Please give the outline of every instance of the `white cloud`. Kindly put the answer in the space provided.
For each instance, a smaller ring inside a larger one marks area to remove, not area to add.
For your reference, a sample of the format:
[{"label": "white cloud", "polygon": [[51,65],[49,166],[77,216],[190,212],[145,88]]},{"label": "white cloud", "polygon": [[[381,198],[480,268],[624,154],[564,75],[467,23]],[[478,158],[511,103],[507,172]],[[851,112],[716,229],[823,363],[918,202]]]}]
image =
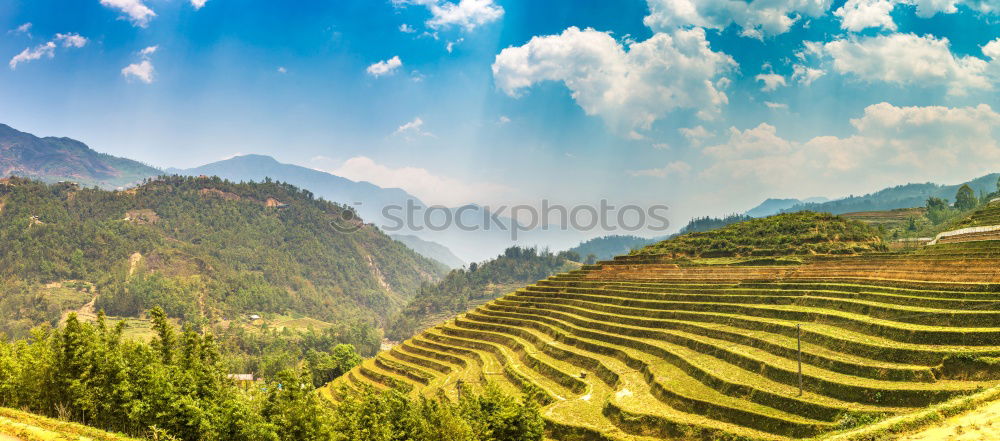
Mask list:
[{"label": "white cloud", "polygon": [[380,61],[369,66],[366,70],[368,74],[376,78],[385,75],[392,75],[396,70],[402,66],[402,61],[397,55],[388,60]]},{"label": "white cloud", "polygon": [[152,83],[154,79],[154,68],[150,60],[145,59],[137,63],[130,64],[121,70],[121,74],[127,79],[136,79],[145,83],[148,84]]},{"label": "white cloud", "polygon": [[510,190],[505,186],[481,181],[465,182],[445,176],[436,175],[423,168],[411,167],[392,168],[378,163],[367,157],[359,156],[347,160],[340,167],[328,172],[356,181],[366,181],[385,188],[400,188],[429,204],[456,207],[472,202],[481,203],[492,200]]},{"label": "white cloud", "polygon": [[690,172],[692,167],[684,161],[674,161],[669,163],[665,167],[632,171],[628,171],[628,174],[635,177],[648,177],[665,178],[670,176],[685,175]]},{"label": "white cloud", "polygon": [[13,57],[9,62],[10,69],[14,70],[18,64],[39,59],[43,57],[54,58],[54,51],[56,47],[55,43],[50,41],[44,44],[36,46],[35,48],[26,48],[21,52]]},{"label": "white cloud", "polygon": [[143,49],[139,52],[140,56],[147,57],[148,57],[154,54],[158,49],[158,45],[153,45],[155,46],[150,46]]},{"label": "white cloud", "polygon": [[841,28],[854,32],[858,32],[864,29],[872,27],[878,27],[889,30],[895,31],[897,27],[890,14],[898,1],[894,0],[848,0],[842,7],[834,11],[834,15],[841,17]]},{"label": "white cloud", "polygon": [[63,33],[56,33],[54,41],[61,43],[63,47],[72,48],[82,48],[88,43],[88,39],[79,35],[75,33],[61,34]]},{"label": "white cloud", "polygon": [[503,125],[507,124],[511,122],[511,120],[508,116],[504,115],[501,115],[498,120],[498,124]]},{"label": "white cloud", "polygon": [[725,79],[720,77],[732,70],[736,63],[729,55],[711,50],[703,29],[678,30],[671,34],[657,33],[644,42],[621,44],[606,32],[570,27],[559,35],[534,37],[524,46],[506,48],[498,54],[492,68],[497,87],[514,98],[534,84],[546,81],[560,81],[572,92],[572,96],[588,115],[599,116],[614,130],[631,137],[641,137],[635,130],[648,130],[656,120],[679,108],[697,109],[702,118],[709,118],[717,114],[729,100],[721,88]]},{"label": "white cloud", "polygon": [[779,103],[767,101],[763,102],[767,108],[774,110],[783,110],[788,109],[788,105],[784,103]]},{"label": "white cloud", "polygon": [[283,66],[279,66],[277,69],[277,72],[282,74],[286,74],[287,73],[287,69]]},{"label": "white cloud", "polygon": [[762,193],[785,193],[792,187],[801,195],[828,194],[831,187],[843,194],[868,191],[874,188],[906,182],[924,182],[929,175],[943,181],[956,181],[993,171],[992,167],[1000,160],[1000,144],[994,127],[1000,127],[1000,115],[987,105],[957,108],[936,106],[920,107],[898,107],[885,102],[867,107],[861,117],[850,121],[856,132],[846,137],[818,136],[804,142],[787,140],[778,135],[775,127],[765,123],[746,130],[731,129],[729,139],[724,143],[707,147],[702,151],[712,164],[700,173],[700,177],[714,186],[704,191],[716,194],[726,193],[729,198],[758,197]]},{"label": "white cloud", "polygon": [[814,17],[821,17],[830,6],[832,0],[646,0],[651,14],[644,19],[645,24],[655,31],[665,31],[692,26],[721,30],[731,25],[736,25],[741,29],[744,36],[759,38],[785,33],[803,16]]},{"label": "white cloud", "polygon": [[393,134],[396,135],[402,135],[409,139],[413,136],[435,136],[431,133],[423,130],[424,122],[420,117],[416,117],[415,119],[400,126]]},{"label": "white cloud", "polygon": [[[75,33],[57,33],[51,41],[38,45],[33,48],[26,48],[21,52],[14,56],[9,62],[10,69],[15,70],[18,64],[36,60],[46,57],[52,59],[55,55],[55,51],[58,46],[65,48],[82,48],[88,43],[88,39]],[[30,23],[17,28],[20,30],[21,28],[30,29]]]},{"label": "white cloud", "polygon": [[843,6],[833,13],[842,19],[841,27],[852,32],[858,32],[867,28],[878,27],[888,30],[896,31],[897,26],[892,17],[891,13],[897,5],[904,5],[915,6],[917,16],[923,18],[929,18],[939,14],[952,14],[958,12],[958,5],[962,5],[981,14],[997,14],[1000,4],[997,0],[848,0]]},{"label": "white cloud", "polygon": [[190,0],[190,4],[194,7],[195,10],[199,10],[203,7],[204,7],[207,2],[207,0]]},{"label": "white cloud", "polygon": [[467,32],[473,30],[477,27],[499,20],[506,13],[501,6],[495,4],[493,0],[461,0],[456,3],[443,0],[392,0],[393,4],[398,7],[412,4],[426,7],[430,12],[432,16],[425,24],[432,29],[444,29],[452,27],[460,27]]},{"label": "white cloud", "polygon": [[787,85],[784,76],[777,74],[771,73],[766,74],[758,74],[755,78],[756,80],[765,83],[760,90],[767,92],[776,90],[778,87],[782,87]]},{"label": "white cloud", "polygon": [[446,46],[446,49],[448,53],[452,53],[455,46],[458,44],[462,43],[464,40],[464,38],[459,38],[458,40],[454,41],[449,41]]},{"label": "white cloud", "polygon": [[407,33],[415,33],[416,31],[417,30],[405,23],[399,27],[400,32]]},{"label": "white cloud", "polygon": [[668,150],[671,148],[670,144],[666,143],[653,143],[652,147],[657,150]]},{"label": "white cloud", "polygon": [[128,17],[128,18],[135,26],[144,27],[148,25],[149,20],[156,16],[155,12],[144,4],[142,0],[100,0],[101,5],[119,10]]},{"label": "white cloud", "polygon": [[9,33],[30,35],[30,31],[32,26],[32,22],[27,22],[10,31],[9,32]]},{"label": "white cloud", "polygon": [[900,85],[937,85],[946,87],[951,95],[965,95],[969,89],[990,90],[992,86],[988,71],[989,61],[971,56],[956,56],[949,50],[949,39],[898,33],[871,37],[838,39],[824,44],[808,43],[805,49],[832,60],[832,69],[842,74],[850,74],[863,81],[870,82],[882,82]]},{"label": "white cloud", "polygon": [[793,66],[793,72],[792,79],[800,84],[808,86],[809,85],[827,73],[821,69],[808,67],[801,64],[797,64]]},{"label": "white cloud", "polygon": [[678,132],[687,139],[689,143],[696,146],[701,144],[705,140],[713,136],[705,127],[700,125],[690,128],[680,128]]}]

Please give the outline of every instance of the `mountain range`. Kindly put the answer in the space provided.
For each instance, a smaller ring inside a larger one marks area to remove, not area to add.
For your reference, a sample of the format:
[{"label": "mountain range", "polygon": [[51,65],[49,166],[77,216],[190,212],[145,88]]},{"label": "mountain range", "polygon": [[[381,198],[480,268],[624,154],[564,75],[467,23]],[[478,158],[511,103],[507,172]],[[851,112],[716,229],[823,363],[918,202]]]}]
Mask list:
[{"label": "mountain range", "polygon": [[60,181],[72,181],[84,186],[95,186],[107,189],[126,187],[137,184],[146,178],[162,174],[160,170],[133,160],[96,152],[80,141],[63,137],[48,137],[40,138],[34,135],[16,130],[7,125],[0,124],[0,177],[15,175],[52,183]]},{"label": "mountain range", "polygon": [[[167,169],[167,173],[190,176],[216,176],[236,182],[247,181],[261,182],[268,178],[307,189],[319,197],[353,207],[364,221],[378,226],[388,233],[398,236],[415,236],[425,242],[433,242],[445,248],[459,260],[441,263],[451,266],[458,262],[475,262],[489,259],[513,245],[548,247],[555,249],[565,249],[580,241],[580,232],[555,229],[534,228],[521,231],[517,241],[512,239],[510,229],[519,224],[509,217],[493,213],[487,207],[471,204],[461,207],[443,207],[429,206],[416,197],[400,189],[380,187],[367,182],[356,182],[328,173],[296,165],[282,163],[268,156],[256,155],[243,155],[189,169]],[[451,259],[431,250],[434,246],[418,246],[418,251],[428,251],[425,257]],[[489,229],[482,227],[485,219],[498,221],[500,225],[491,225]],[[475,230],[461,228],[458,219],[465,226],[475,226]],[[411,209],[413,216],[404,214]],[[444,224],[447,228],[435,228]]]},{"label": "mountain range", "polygon": [[914,183],[887,188],[861,196],[850,196],[846,198],[820,203],[800,203],[783,210],[783,212],[808,211],[819,211],[839,214],[868,211],[881,211],[925,206],[928,198],[935,197],[954,202],[959,188],[963,185],[969,185],[977,195],[991,193],[997,190],[998,179],[1000,174],[993,173],[962,183],[951,185],[943,185],[932,183]]},{"label": "mountain range", "polygon": [[[50,182],[67,181],[108,189],[129,187],[164,173],[191,176],[216,176],[236,182],[261,182],[267,179],[288,183],[309,190],[319,197],[351,207],[365,221],[379,227],[397,237],[411,236],[402,240],[422,254],[452,267],[459,267],[461,263],[487,260],[511,245],[548,247],[554,249],[567,249],[594,235],[585,232],[539,227],[520,232],[518,240],[512,240],[510,230],[517,223],[509,217],[493,215],[488,208],[475,205],[464,207],[438,207],[434,210],[414,196],[399,188],[383,188],[368,182],[358,182],[311,168],[282,163],[268,156],[258,155],[239,156],[193,168],[160,170],[136,161],[96,152],[83,143],[69,138],[48,137],[42,138],[0,124],[0,177],[14,175]],[[887,188],[865,195],[832,200],[824,198],[792,199],[769,199],[744,213],[752,217],[764,217],[779,213],[809,210],[837,214],[865,211],[877,211],[922,206],[929,196],[952,200],[961,184],[946,185],[919,183]],[[425,227],[461,217],[463,224],[481,226],[484,219],[498,219],[503,228],[464,230],[452,223],[448,228],[438,229]],[[385,207],[405,207],[409,204],[415,209],[417,225],[401,225],[397,220],[402,210],[395,211],[396,219],[386,216]],[[978,194],[995,191],[998,174],[991,174],[967,182]]]}]

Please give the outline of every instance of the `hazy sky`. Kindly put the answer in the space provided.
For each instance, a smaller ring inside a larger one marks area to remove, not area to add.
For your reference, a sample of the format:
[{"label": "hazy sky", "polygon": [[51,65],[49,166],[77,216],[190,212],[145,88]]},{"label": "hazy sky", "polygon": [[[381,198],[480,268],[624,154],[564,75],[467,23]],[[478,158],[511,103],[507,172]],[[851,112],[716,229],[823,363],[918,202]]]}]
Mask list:
[{"label": "hazy sky", "polygon": [[316,1],[204,0],[0,0],[0,54],[9,64],[0,70],[0,122],[42,136],[67,136],[84,141],[97,150],[165,167],[192,167],[238,154],[257,153],[381,185],[401,187],[430,203],[535,203],[542,197],[565,203],[591,203],[597,200],[673,205],[677,224],[697,215],[744,211],[768,197],[844,196],[908,182],[957,182],[999,169],[1000,151],[993,128],[1000,124],[1000,0],[753,0],[342,0]]}]

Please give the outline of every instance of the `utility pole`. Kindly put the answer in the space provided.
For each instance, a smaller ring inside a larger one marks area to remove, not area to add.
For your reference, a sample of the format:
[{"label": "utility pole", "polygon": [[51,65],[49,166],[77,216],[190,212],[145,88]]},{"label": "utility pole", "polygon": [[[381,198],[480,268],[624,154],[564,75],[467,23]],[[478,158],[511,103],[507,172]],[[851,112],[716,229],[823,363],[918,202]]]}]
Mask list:
[{"label": "utility pole", "polygon": [[803,396],[803,387],[802,364],[801,339],[801,324],[797,324],[797,339],[798,361],[798,374],[799,392],[799,396]]}]

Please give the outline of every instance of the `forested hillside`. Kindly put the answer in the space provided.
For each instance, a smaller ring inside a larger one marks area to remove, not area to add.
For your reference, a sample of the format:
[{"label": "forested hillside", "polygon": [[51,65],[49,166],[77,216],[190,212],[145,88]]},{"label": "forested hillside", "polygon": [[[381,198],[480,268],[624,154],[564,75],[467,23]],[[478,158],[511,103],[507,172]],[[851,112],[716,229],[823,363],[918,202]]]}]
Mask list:
[{"label": "forested hillside", "polygon": [[[465,393],[457,403],[414,399],[394,391],[381,392],[366,387],[354,392],[338,391],[342,403],[326,403],[311,385],[318,380],[316,364],[309,359],[311,369],[291,368],[249,385],[232,380],[214,335],[197,333],[191,325],[177,330],[159,308],[150,311],[156,333],[150,344],[123,339],[123,325],[111,326],[100,314],[94,323],[81,322],[71,313],[62,329],[37,328],[31,339],[10,343],[0,340],[0,406],[19,410],[0,409],[0,440],[55,440],[70,439],[110,441],[124,438],[66,422],[73,421],[104,429],[153,440],[337,441],[352,440],[388,441],[397,440],[432,441],[445,439],[461,441],[541,440],[543,425],[537,406],[529,397],[518,399],[489,388],[483,393]],[[338,376],[361,361],[355,356],[345,364],[333,367]],[[350,347],[339,347],[332,355],[354,352]],[[25,411],[60,419],[40,418]]]},{"label": "forested hillside", "polygon": [[113,316],[135,316],[154,306],[161,306],[171,315],[190,321],[214,321],[251,313],[296,313],[327,321],[366,319],[384,321],[408,302],[423,283],[439,280],[446,268],[419,255],[375,229],[359,222],[346,226],[355,232],[342,232],[331,223],[343,219],[344,206],[314,198],[312,194],[289,185],[273,182],[236,184],[217,178],[163,177],[127,191],[85,190],[69,184],[50,185],[22,179],[5,180],[0,187],[0,311],[7,319],[0,330],[21,335],[34,324],[57,321],[62,312],[88,304]]},{"label": "forested hillside", "polygon": [[520,286],[553,274],[578,267],[580,256],[572,252],[552,253],[546,250],[540,251],[534,248],[512,247],[496,258],[481,264],[471,263],[468,269],[457,269],[452,271],[440,282],[423,284],[416,296],[404,309],[391,320],[387,332],[389,338],[399,340],[407,338],[422,327],[433,324],[435,317],[445,318],[468,309],[476,303],[491,300]]},{"label": "forested hillside", "polygon": [[635,251],[631,254],[663,254],[681,257],[733,257],[832,254],[852,254],[886,249],[876,230],[859,221],[851,220],[825,213],[799,212],[778,215],[736,223],[715,230],[685,234]]}]

